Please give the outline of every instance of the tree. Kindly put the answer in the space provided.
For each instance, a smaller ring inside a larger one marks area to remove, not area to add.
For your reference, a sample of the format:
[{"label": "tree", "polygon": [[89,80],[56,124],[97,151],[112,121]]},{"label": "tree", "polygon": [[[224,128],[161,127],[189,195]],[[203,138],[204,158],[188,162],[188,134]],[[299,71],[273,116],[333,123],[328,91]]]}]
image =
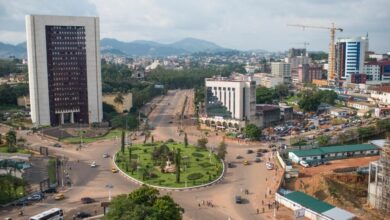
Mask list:
[{"label": "tree", "polygon": [[330,139],[330,137],[326,135],[322,135],[317,137],[317,141],[320,146],[324,146],[328,144]]},{"label": "tree", "polygon": [[205,137],[198,139],[197,142],[198,147],[203,148],[207,148],[208,139]]},{"label": "tree", "polygon": [[256,103],[262,104],[265,103],[272,103],[273,99],[275,98],[275,94],[273,89],[270,89],[266,87],[262,86],[261,86],[256,89]]},{"label": "tree", "polygon": [[246,137],[252,139],[250,140],[255,140],[259,139],[261,135],[261,131],[256,125],[252,124],[247,124],[244,129],[244,133]]},{"label": "tree", "polygon": [[184,211],[170,196],[166,195],[160,197],[158,190],[147,186],[143,186],[140,188],[135,190],[128,195],[120,195],[114,198],[111,202],[109,206],[110,212],[109,211],[105,219],[126,219],[149,220],[155,219],[164,220],[178,220],[182,219],[182,214]]},{"label": "tree", "polygon": [[176,172],[176,183],[180,183],[180,166],[181,160],[180,149],[177,149],[176,160],[175,158]]},{"label": "tree", "polygon": [[0,145],[2,145],[3,144],[2,139],[2,134],[0,132]]},{"label": "tree", "polygon": [[287,85],[285,84],[279,84],[275,86],[274,91],[275,97],[276,95],[279,99],[279,100],[283,98],[283,97],[287,97],[289,94],[289,89]]},{"label": "tree", "polygon": [[188,140],[187,133],[184,133],[184,146],[187,147],[188,145]]},{"label": "tree", "polygon": [[114,102],[117,104],[123,105],[124,101],[124,97],[123,97],[122,93],[118,93],[116,97],[114,98]]},{"label": "tree", "polygon": [[14,152],[16,143],[16,132],[13,130],[11,130],[7,132],[6,137],[6,141],[8,148],[8,152]]},{"label": "tree", "polygon": [[217,151],[217,155],[220,159],[224,160],[227,153],[227,144],[223,141],[219,143]]},{"label": "tree", "polygon": [[299,102],[298,103],[299,106],[303,111],[308,112],[313,111],[317,111],[318,107],[321,103],[321,102],[318,98],[313,91],[308,90],[302,93],[301,93]]},{"label": "tree", "polygon": [[122,130],[121,135],[121,150],[122,154],[124,154],[125,146],[125,134],[124,130]]},{"label": "tree", "polygon": [[151,139],[151,143],[154,143],[154,136],[152,134]]},{"label": "tree", "polygon": [[131,146],[129,146],[127,147],[129,154],[129,159],[128,157],[130,163],[131,161],[132,151]]}]

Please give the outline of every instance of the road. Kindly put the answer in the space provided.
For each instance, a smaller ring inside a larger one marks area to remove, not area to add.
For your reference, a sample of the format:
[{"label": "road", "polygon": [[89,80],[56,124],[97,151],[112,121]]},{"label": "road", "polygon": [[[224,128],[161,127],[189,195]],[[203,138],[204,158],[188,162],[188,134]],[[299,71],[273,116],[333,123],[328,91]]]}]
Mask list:
[{"label": "road", "polygon": [[[234,168],[228,169],[225,176],[221,182],[212,186],[191,191],[173,192],[161,191],[161,194],[170,194],[185,210],[184,219],[263,219],[256,212],[257,207],[261,210],[261,200],[271,201],[270,196],[266,200],[265,195],[268,189],[276,185],[275,171],[266,170],[264,162],[254,163],[255,154],[246,154],[247,149],[256,149],[264,146],[259,144],[255,145],[250,145],[242,143],[228,142],[228,152],[226,160],[235,164]],[[72,182],[72,186],[64,189],[65,200],[56,201],[51,197],[23,209],[26,216],[31,216],[53,207],[60,207],[64,210],[65,214],[81,207],[80,198],[88,196],[101,201],[108,201],[108,190],[105,186],[109,184],[113,185],[112,196],[130,192],[140,186],[136,185],[117,173],[111,173],[113,162],[110,158],[102,158],[103,153],[113,154],[119,150],[119,137],[114,139],[91,143],[86,145],[80,151],[76,151],[76,145],[65,145],[61,148],[52,147],[53,141],[47,140],[35,135],[27,135],[22,132],[17,132],[30,143],[48,146],[50,153],[69,158],[67,169]],[[155,129],[151,132],[155,140],[164,140],[171,138],[177,141],[183,141],[183,135],[179,134],[178,129],[180,122],[175,119],[176,113],[181,111],[186,96],[190,97],[187,103],[192,104],[193,95],[191,90],[177,90],[169,92],[156,106],[149,116],[149,124]],[[196,144],[196,140],[203,134],[193,126],[184,126],[183,130],[188,133],[188,139],[191,144]],[[24,218],[15,218],[18,212],[17,208],[1,210],[0,217],[12,216],[15,220]],[[214,133],[208,136],[209,142],[208,146],[216,147],[222,139]],[[234,197],[240,194],[244,199],[244,204],[235,204]],[[209,201],[213,203],[214,207],[203,206],[201,201]],[[90,168],[91,161],[96,161],[97,168]],[[252,163],[247,166],[242,165],[243,160],[248,160]],[[235,159],[238,154],[242,155],[245,159]],[[248,188],[249,194],[245,195],[242,191]],[[191,124],[190,118],[186,120],[185,125]],[[189,107],[185,114],[192,114]],[[263,160],[268,160],[268,156],[263,156]],[[67,219],[71,217],[66,215]]]}]

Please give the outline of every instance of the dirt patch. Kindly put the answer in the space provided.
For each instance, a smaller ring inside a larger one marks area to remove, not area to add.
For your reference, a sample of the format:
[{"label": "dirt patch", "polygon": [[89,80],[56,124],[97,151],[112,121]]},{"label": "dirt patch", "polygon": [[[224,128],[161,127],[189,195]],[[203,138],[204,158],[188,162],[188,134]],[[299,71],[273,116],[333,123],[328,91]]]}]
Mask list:
[{"label": "dirt patch", "polygon": [[299,178],[289,180],[286,184],[287,188],[294,190],[301,191],[326,202],[354,213],[359,219],[390,219],[390,216],[384,216],[380,214],[375,210],[369,208],[367,204],[367,196],[368,174],[361,174],[354,172],[335,173],[334,170],[342,168],[368,166],[369,162],[378,160],[378,156],[370,157],[355,158],[333,161],[328,165],[323,165],[316,167],[304,168],[299,166],[300,173]]}]

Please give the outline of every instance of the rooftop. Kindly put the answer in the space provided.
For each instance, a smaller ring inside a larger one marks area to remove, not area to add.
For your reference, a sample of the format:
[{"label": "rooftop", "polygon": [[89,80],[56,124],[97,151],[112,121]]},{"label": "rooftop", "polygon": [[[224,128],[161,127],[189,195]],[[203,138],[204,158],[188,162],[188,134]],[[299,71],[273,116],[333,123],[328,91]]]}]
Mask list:
[{"label": "rooftop", "polygon": [[315,156],[333,153],[339,153],[350,152],[361,151],[374,150],[378,150],[378,148],[372,144],[357,144],[353,145],[343,145],[333,146],[323,147],[305,150],[295,150],[289,151],[300,157]]},{"label": "rooftop", "polygon": [[289,193],[285,195],[286,198],[294,202],[299,204],[304,207],[314,211],[318,213],[322,213],[329,210],[334,208],[334,206],[317,199],[306,194],[298,191],[290,193]]}]

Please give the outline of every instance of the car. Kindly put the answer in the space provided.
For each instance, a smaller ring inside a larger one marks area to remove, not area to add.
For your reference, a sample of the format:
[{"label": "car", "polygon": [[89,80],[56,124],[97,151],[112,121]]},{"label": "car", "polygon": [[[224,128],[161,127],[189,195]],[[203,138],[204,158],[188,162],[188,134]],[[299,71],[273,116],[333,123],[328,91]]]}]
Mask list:
[{"label": "car", "polygon": [[257,163],[262,161],[261,160],[259,157],[256,157],[255,159],[255,163],[256,161]]},{"label": "car", "polygon": [[109,154],[108,153],[104,153],[103,156],[103,158],[108,158],[109,156]]},{"label": "car", "polygon": [[244,158],[240,155],[237,155],[236,158],[237,159],[241,159]]},{"label": "car", "polygon": [[270,150],[267,149],[262,149],[262,153],[266,153]]},{"label": "car", "polygon": [[253,152],[253,150],[249,149],[247,150],[247,154],[252,154]]},{"label": "car", "polygon": [[235,195],[235,203],[237,204],[241,204],[242,203],[242,199],[241,196],[237,195],[236,197]]},{"label": "car", "polygon": [[256,157],[260,157],[264,155],[260,152],[257,152],[256,155]]},{"label": "car", "polygon": [[302,160],[299,162],[300,165],[306,168],[310,166],[309,165],[306,161]]},{"label": "car", "polygon": [[96,167],[96,163],[97,162],[93,161],[90,166],[93,168]]},{"label": "car", "polygon": [[42,193],[34,193],[36,194],[32,194],[32,195],[27,197],[27,200],[32,201],[39,201],[43,199],[44,197]]},{"label": "car", "polygon": [[113,172],[111,173],[116,173],[120,171],[114,167],[112,167],[111,171]]},{"label": "car", "polygon": [[268,170],[272,170],[274,168],[274,164],[270,162],[266,162],[266,167]]},{"label": "car", "polygon": [[259,149],[257,149],[256,152],[259,153],[260,152],[261,154],[262,150],[261,148]]},{"label": "car", "polygon": [[57,193],[57,191],[55,187],[51,187],[43,191],[45,193]]},{"label": "car", "polygon": [[170,124],[171,124],[174,122],[172,121],[167,122]]},{"label": "car", "polygon": [[82,212],[78,212],[75,216],[76,218],[80,218],[81,219],[91,217],[91,214],[86,212],[80,211]]},{"label": "car", "polygon": [[233,168],[234,167],[232,163],[230,162],[228,163],[227,164],[228,168]]},{"label": "car", "polygon": [[53,144],[54,147],[59,147],[57,148],[63,147],[58,143]]},{"label": "car", "polygon": [[27,200],[27,198],[23,197],[25,198],[22,198],[18,200],[13,203],[14,206],[26,206],[31,204],[31,201]]},{"label": "car", "polygon": [[61,193],[57,194],[56,194],[54,198],[56,200],[61,200],[65,198],[65,196]]},{"label": "car", "polygon": [[95,202],[95,200],[89,197],[85,197],[81,198],[81,203],[83,204],[87,204]]},{"label": "car", "polygon": [[245,160],[244,162],[243,160],[243,165],[249,165],[249,161]]}]

